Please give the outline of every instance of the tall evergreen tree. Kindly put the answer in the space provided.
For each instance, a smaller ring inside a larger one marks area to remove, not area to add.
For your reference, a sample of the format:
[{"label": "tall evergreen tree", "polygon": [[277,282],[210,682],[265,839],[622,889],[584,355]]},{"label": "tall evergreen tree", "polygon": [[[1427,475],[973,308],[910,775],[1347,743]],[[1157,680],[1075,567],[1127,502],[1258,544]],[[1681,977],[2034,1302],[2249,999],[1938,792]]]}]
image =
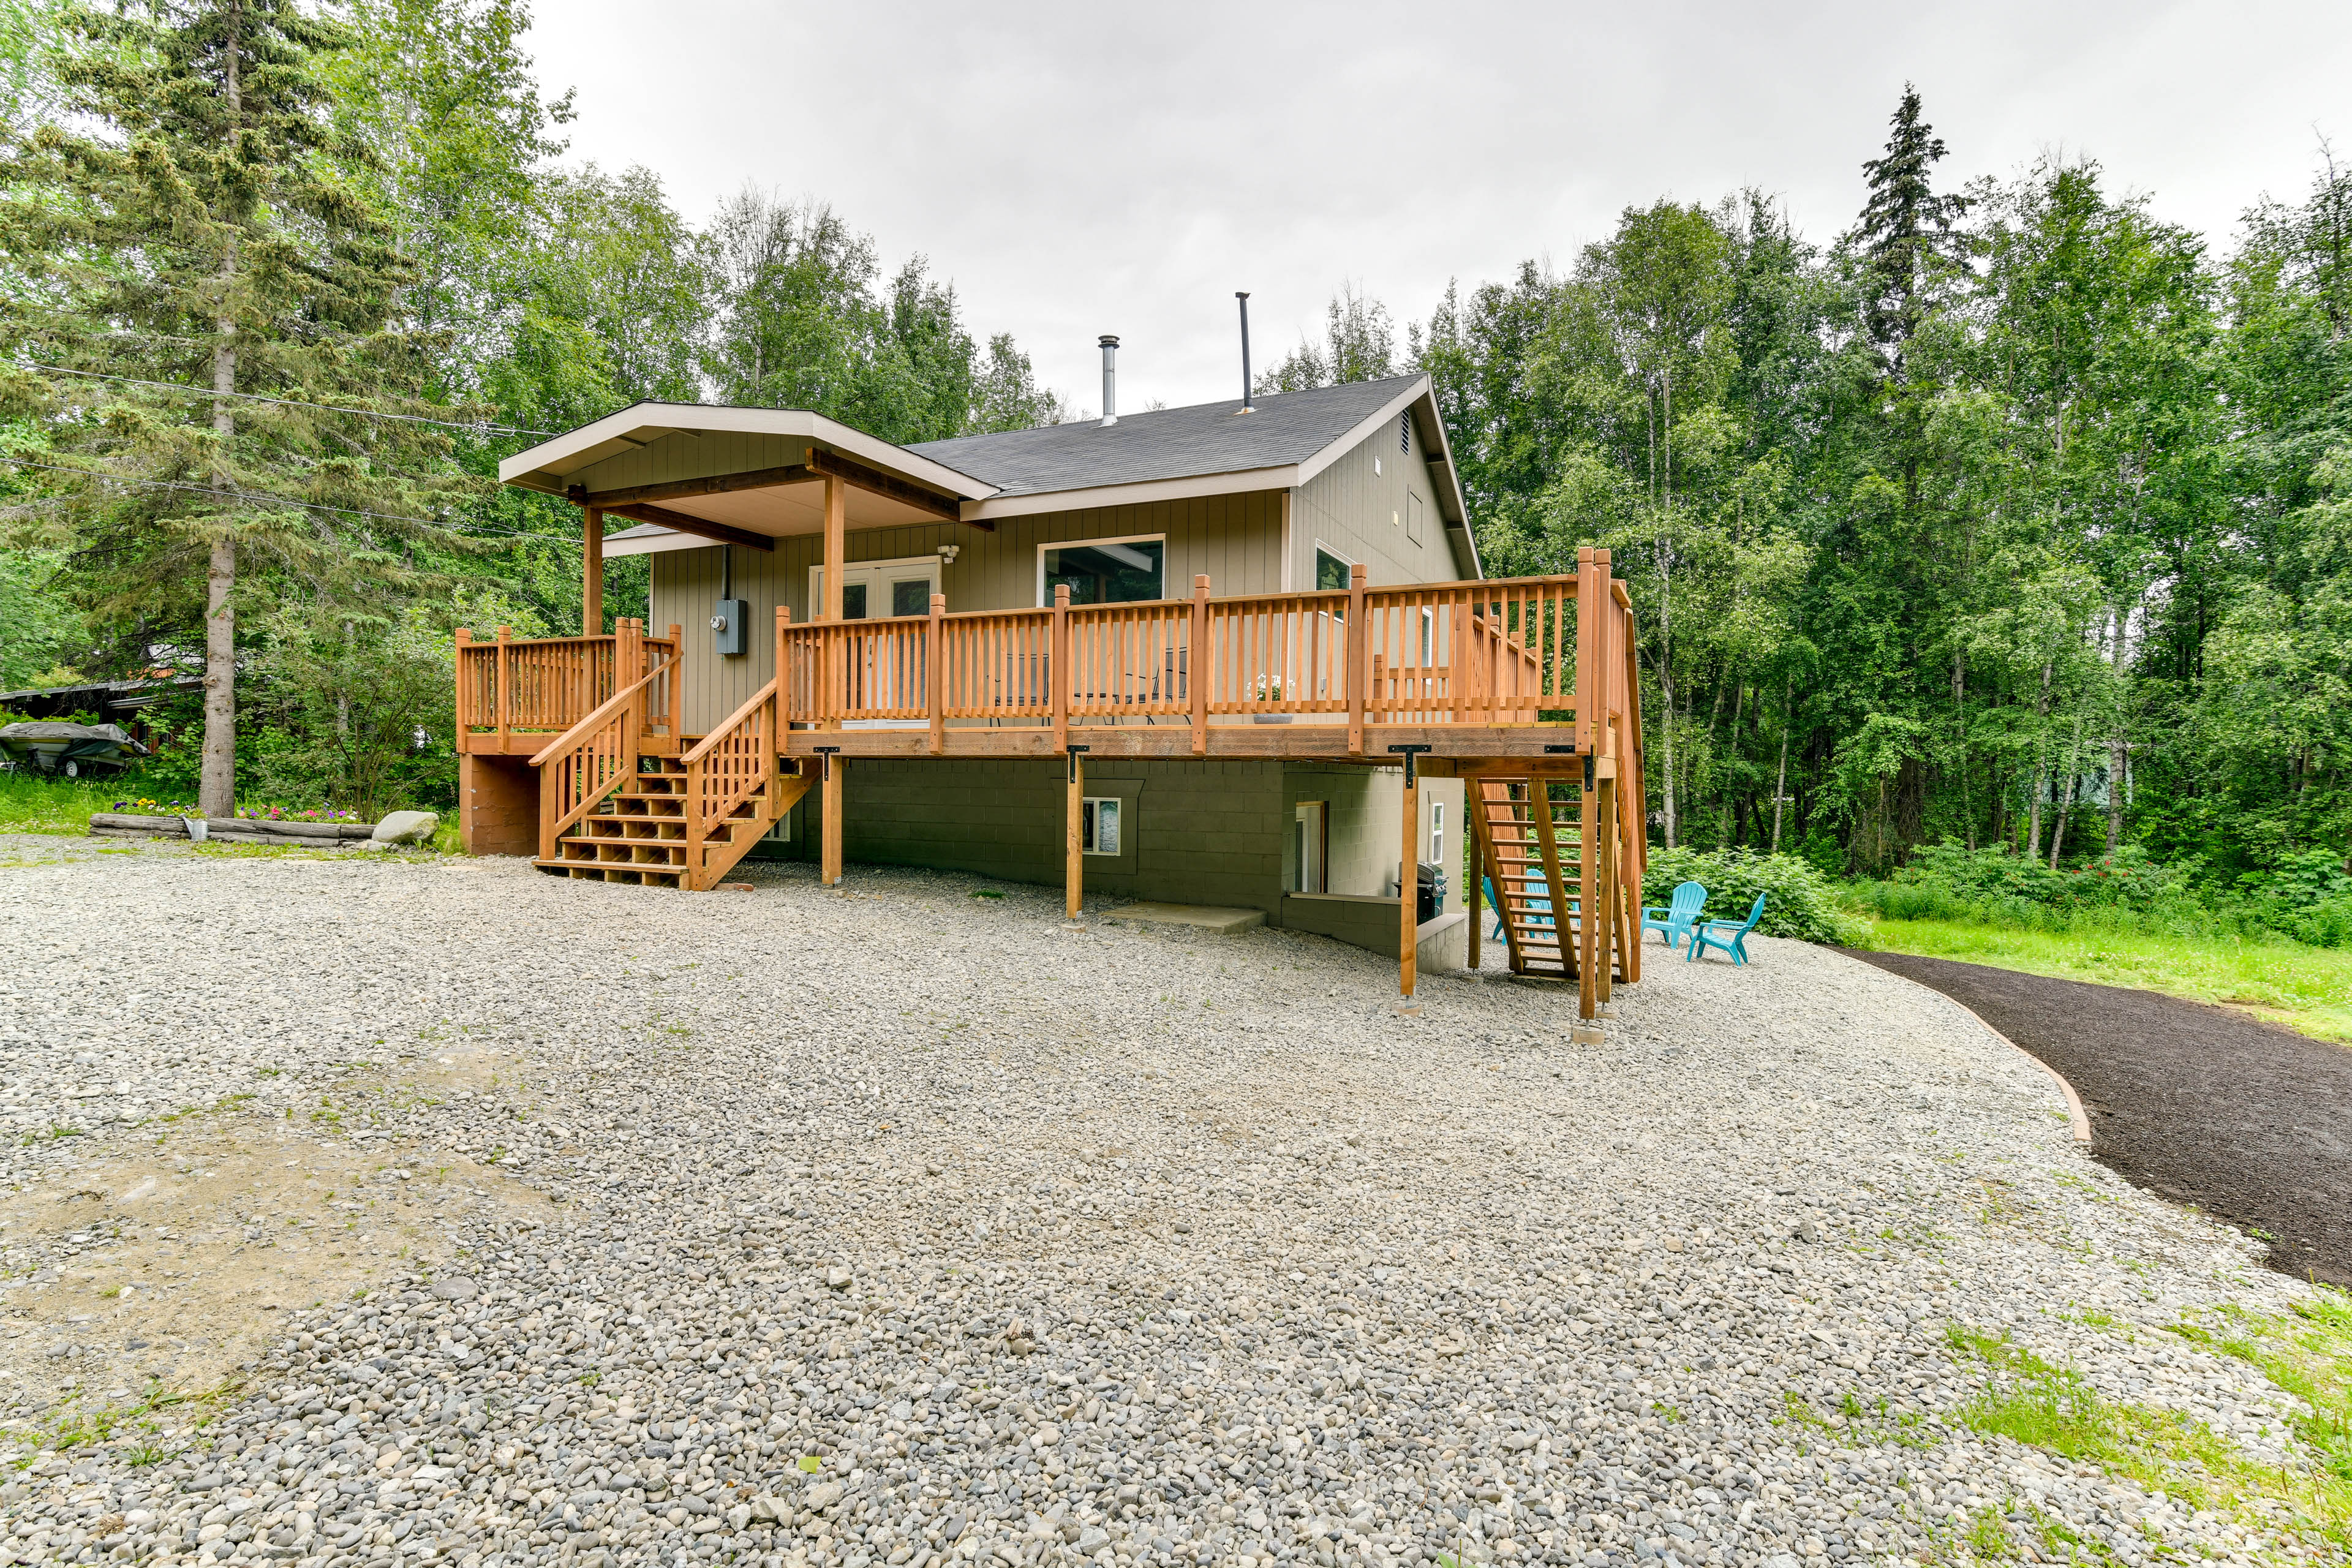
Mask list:
[{"label": "tall evergreen tree", "polygon": [[1856,233],[1866,280],[1864,300],[1864,327],[1878,352],[1886,378],[1898,384],[1906,380],[1907,346],[1918,331],[1927,310],[1931,270],[1951,242],[1953,226],[1969,206],[1965,195],[1936,193],[1931,181],[1932,166],[1947,155],[1946,144],[1921,118],[1921,99],[1916,88],[1906,82],[1883,155],[1863,163],[1870,189]]},{"label": "tall evergreen tree", "polygon": [[226,816],[236,806],[237,614],[279,595],[366,613],[413,575],[405,558],[416,542],[449,542],[428,511],[447,497],[446,443],[428,425],[330,411],[333,407],[415,416],[426,363],[423,342],[390,330],[404,277],[387,225],[350,177],[364,151],[334,130],[322,65],[346,43],[345,30],[289,0],[135,0],[120,7],[74,0],[57,17],[74,43],[58,69],[64,116],[10,141],[0,164],[0,252],[13,275],[0,309],[7,402],[40,423],[55,463],[78,470],[47,516],[94,619],[114,628],[128,666],[202,627],[205,689],[201,809]]}]

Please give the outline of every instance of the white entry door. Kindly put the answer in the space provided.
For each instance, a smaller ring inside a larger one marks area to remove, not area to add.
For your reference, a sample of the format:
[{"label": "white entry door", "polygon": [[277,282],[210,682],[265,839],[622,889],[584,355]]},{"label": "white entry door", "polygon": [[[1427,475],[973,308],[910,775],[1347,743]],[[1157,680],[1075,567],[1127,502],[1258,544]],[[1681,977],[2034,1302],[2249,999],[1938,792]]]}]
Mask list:
[{"label": "white entry door", "polygon": [[[928,617],[931,595],[940,591],[941,561],[935,555],[853,563],[843,572],[843,617],[845,621]],[[903,691],[919,686],[922,677],[920,647],[887,638],[888,645],[867,647],[855,657],[864,661],[861,672],[853,672],[853,680],[864,688]],[[848,721],[844,727],[851,730],[922,728],[928,723],[923,720],[874,720]],[[824,601],[823,564],[810,567],[811,619],[818,618]]]},{"label": "white entry door", "polygon": [[[928,616],[930,596],[940,591],[941,562],[934,555],[887,561],[853,563],[844,568],[843,618],[848,620]],[[824,600],[824,568],[821,564],[810,567],[810,620],[819,618]]]}]

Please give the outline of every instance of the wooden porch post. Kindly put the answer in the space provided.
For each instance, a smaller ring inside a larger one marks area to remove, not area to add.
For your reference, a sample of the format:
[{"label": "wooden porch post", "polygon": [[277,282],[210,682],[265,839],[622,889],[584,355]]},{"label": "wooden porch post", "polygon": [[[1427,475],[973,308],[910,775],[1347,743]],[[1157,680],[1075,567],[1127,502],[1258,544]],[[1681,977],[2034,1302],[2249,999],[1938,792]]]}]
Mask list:
[{"label": "wooden porch post", "polygon": [[1070,606],[1069,584],[1064,583],[1055,584],[1050,627],[1046,665],[1050,689],[1050,719],[1055,748],[1065,748],[1067,744],[1069,697],[1075,684],[1070,664],[1070,645],[1068,614]]},{"label": "wooden porch post", "polygon": [[1066,837],[1066,922],[1078,922],[1083,909],[1083,777],[1082,747],[1070,747],[1067,751],[1067,776]]},{"label": "wooden porch post", "polygon": [[596,508],[583,508],[583,637],[601,636],[603,629],[604,545],[604,513]]},{"label": "wooden porch post", "polygon": [[824,605],[816,617],[837,622],[843,618],[845,542],[845,482],[836,475],[825,476],[824,541]]}]

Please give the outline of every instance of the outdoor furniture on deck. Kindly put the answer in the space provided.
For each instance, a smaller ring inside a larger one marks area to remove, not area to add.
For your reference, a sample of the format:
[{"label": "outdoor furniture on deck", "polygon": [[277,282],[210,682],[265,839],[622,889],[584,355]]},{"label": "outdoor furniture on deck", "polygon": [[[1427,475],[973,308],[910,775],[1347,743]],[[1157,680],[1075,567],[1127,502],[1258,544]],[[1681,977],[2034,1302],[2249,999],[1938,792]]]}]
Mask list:
[{"label": "outdoor furniture on deck", "polygon": [[1642,928],[1643,932],[1658,930],[1671,951],[1677,947],[1677,938],[1687,935],[1704,906],[1707,894],[1704,885],[1693,879],[1678,885],[1674,891],[1669,906],[1643,908]]},{"label": "outdoor furniture on deck", "polygon": [[1766,894],[1759,892],[1744,923],[1737,923],[1727,921],[1704,921],[1695,923],[1690,931],[1691,940],[1687,961],[1696,961],[1705,950],[1710,947],[1727,952],[1738,966],[1749,962],[1744,945],[1744,937],[1758,925],[1766,904]]}]

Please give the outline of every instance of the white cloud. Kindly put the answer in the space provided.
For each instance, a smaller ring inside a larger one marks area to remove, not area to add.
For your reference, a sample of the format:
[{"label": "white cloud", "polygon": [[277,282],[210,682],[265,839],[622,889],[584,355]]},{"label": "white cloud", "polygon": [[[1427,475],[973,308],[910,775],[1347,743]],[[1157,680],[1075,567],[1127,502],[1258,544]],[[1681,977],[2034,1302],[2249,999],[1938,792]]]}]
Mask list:
[{"label": "white cloud", "polygon": [[1823,239],[1848,224],[1903,81],[1915,79],[1950,152],[1948,180],[2010,172],[2047,149],[2097,157],[2115,187],[2153,191],[2159,214],[2225,241],[2238,213],[2264,190],[2294,197],[2306,185],[2320,134],[2347,130],[2343,83],[2352,79],[2352,13],[2340,3],[2053,5],[2004,0],[1966,5],[788,5],[544,0],[531,42],[547,89],[579,88],[572,156],[652,167],[697,222],[744,182],[827,200],[896,261],[919,250],[957,284],[976,330],[1013,331],[1046,380],[1088,404],[1097,396],[1097,334],[1121,334],[1121,404],[1213,399],[1239,382],[1232,291],[1251,289],[1256,363],[1268,364],[1319,323],[1324,301],[1351,279],[1404,319],[1424,317],[1448,279],[1498,279],[1528,256],[1565,262],[1623,208],[1664,195],[1708,201],[1749,183],[1784,195],[1801,228]]}]

